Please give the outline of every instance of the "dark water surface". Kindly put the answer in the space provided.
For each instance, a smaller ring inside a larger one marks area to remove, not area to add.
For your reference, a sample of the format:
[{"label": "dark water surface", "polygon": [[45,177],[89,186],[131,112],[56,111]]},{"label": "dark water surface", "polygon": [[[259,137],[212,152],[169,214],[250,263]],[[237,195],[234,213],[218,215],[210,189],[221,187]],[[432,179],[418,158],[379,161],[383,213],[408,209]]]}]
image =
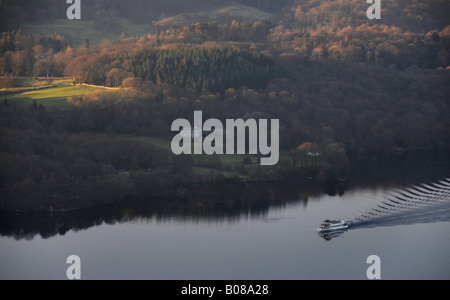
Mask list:
[{"label": "dark water surface", "polygon": [[184,200],[168,199],[136,202],[63,215],[31,215],[0,214],[0,279],[66,279],[67,256],[78,255],[81,259],[81,279],[292,279],[366,279],[367,259],[371,254],[381,257],[381,279],[450,279],[450,260],[448,256],[450,244],[450,206],[447,191],[443,191],[437,208],[431,213],[402,214],[389,218],[389,222],[375,221],[362,224],[336,234],[321,236],[315,231],[323,219],[330,218],[353,218],[358,217],[399,191],[423,183],[431,184],[444,180],[449,165],[439,161],[415,166],[409,161],[408,168],[388,162],[391,169],[369,166],[374,172],[353,172],[350,181],[322,184],[311,182],[290,185],[250,184],[232,184],[193,188],[192,198]]}]

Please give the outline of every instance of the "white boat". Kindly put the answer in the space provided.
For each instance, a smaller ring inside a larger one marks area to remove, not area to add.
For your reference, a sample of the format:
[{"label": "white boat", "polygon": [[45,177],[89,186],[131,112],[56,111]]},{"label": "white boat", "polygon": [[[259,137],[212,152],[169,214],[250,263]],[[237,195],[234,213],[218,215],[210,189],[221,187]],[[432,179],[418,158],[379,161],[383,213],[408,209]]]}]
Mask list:
[{"label": "white boat", "polygon": [[325,220],[317,230],[319,232],[329,232],[339,230],[343,230],[348,228],[349,226],[348,222],[347,222],[344,220]]}]

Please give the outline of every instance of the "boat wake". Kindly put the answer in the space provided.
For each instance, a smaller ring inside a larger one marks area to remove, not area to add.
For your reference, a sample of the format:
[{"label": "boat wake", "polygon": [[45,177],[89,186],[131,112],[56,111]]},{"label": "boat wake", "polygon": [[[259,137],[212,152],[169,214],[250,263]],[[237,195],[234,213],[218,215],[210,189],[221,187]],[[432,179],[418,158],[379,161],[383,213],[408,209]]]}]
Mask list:
[{"label": "boat wake", "polygon": [[389,196],[385,196],[383,201],[375,207],[363,213],[359,216],[349,220],[352,229],[363,227],[393,226],[423,223],[432,223],[450,221],[450,179],[446,179],[435,183],[418,185],[401,190],[395,191]]},{"label": "boat wake", "polygon": [[448,178],[435,183],[422,184],[400,190],[395,191],[384,197],[376,207],[369,209],[353,218],[348,220],[349,225],[348,229],[320,235],[326,240],[338,237],[342,237],[344,233],[350,230],[362,228],[387,227],[393,226],[419,224],[446,222],[450,221],[450,179]]}]

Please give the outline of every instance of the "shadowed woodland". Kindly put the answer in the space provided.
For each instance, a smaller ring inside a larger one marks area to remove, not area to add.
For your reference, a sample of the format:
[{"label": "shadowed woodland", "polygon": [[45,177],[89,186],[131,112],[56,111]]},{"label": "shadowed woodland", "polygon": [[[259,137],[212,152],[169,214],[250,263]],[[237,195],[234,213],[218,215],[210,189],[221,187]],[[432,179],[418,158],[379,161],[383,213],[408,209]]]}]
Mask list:
[{"label": "shadowed woodland", "polygon": [[[218,11],[218,17],[210,21],[181,26],[154,26],[153,31],[134,36],[122,34],[115,39],[92,43],[87,39],[82,45],[73,44],[71,34],[29,35],[22,28],[29,23],[37,26],[64,18],[67,5],[61,1],[0,1],[1,38],[0,46],[0,210],[65,211],[122,201],[131,197],[188,197],[191,182],[244,181],[284,181],[290,178],[307,179],[332,182],[349,176],[356,155],[364,155],[372,159],[378,153],[400,155],[417,150],[446,151],[450,146],[449,100],[450,96],[450,41],[449,2],[444,0],[420,1],[383,0],[382,20],[369,21],[366,16],[367,4],[363,1],[315,1],[311,0],[273,1],[140,1],[83,1],[83,19],[94,22],[101,32],[112,18],[132,19],[135,23],[149,23],[185,13],[203,10]],[[191,118],[194,110],[201,110],[206,118],[280,119],[281,160],[277,167],[261,168],[246,156],[233,165],[215,157],[175,157],[166,146],[156,143],[154,139],[171,142],[170,124],[177,118]],[[14,91],[23,79],[66,78],[75,86],[86,84],[114,89],[102,89],[80,96],[66,97],[64,108],[47,107],[45,102],[28,104],[14,99]],[[278,20],[247,21],[228,8],[234,5],[248,6],[276,15]]]}]

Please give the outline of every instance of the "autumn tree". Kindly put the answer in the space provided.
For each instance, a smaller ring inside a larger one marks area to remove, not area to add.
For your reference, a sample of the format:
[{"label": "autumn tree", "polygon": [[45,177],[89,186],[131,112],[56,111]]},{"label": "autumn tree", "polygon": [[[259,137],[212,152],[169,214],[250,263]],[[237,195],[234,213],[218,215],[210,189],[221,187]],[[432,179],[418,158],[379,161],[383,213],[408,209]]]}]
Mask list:
[{"label": "autumn tree", "polygon": [[0,79],[0,87],[3,88],[7,90],[12,87],[14,86],[14,76],[7,74],[8,75],[1,76]]}]

